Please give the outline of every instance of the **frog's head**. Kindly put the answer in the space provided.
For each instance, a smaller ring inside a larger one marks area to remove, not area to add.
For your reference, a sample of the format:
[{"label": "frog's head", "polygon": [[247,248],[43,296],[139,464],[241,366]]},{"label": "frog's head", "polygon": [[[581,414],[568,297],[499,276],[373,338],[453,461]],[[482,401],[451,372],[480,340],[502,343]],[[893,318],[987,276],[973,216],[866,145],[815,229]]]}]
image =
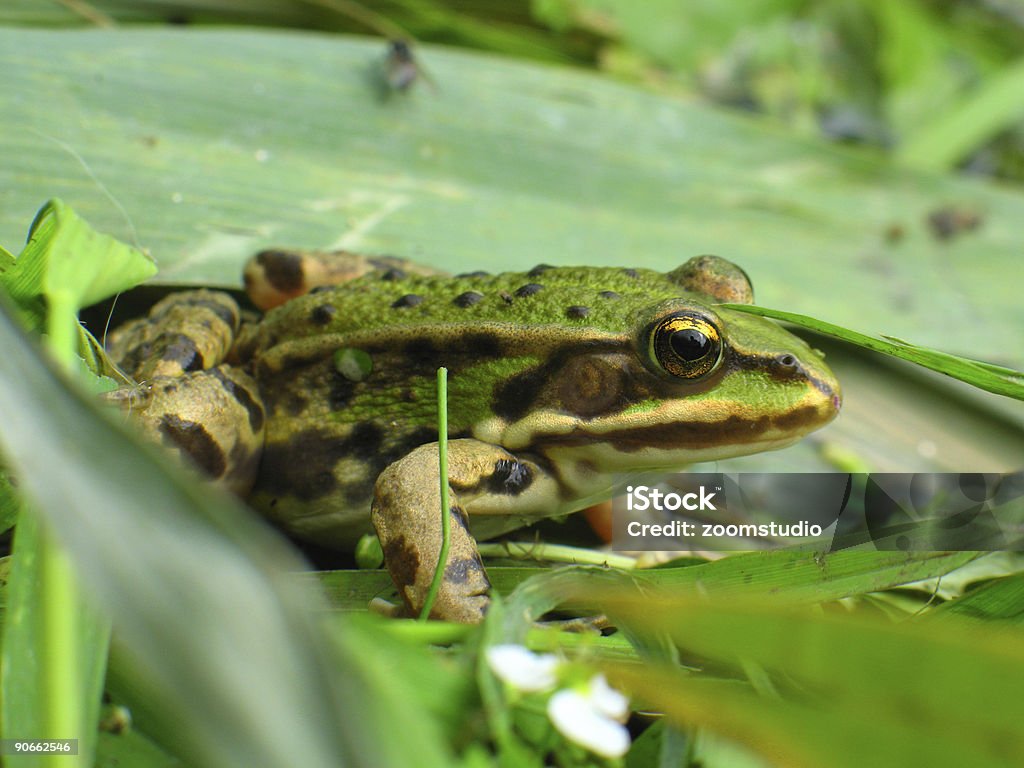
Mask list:
[{"label": "frog's head", "polygon": [[676,295],[630,311],[622,335],[597,334],[588,342],[562,348],[561,359],[549,364],[544,384],[530,392],[531,405],[521,409],[519,419],[505,421],[501,442],[510,448],[529,447],[544,453],[564,470],[571,464],[581,471],[608,472],[670,468],[783,447],[830,422],[840,411],[840,386],[818,352],[770,320],[723,307],[722,303],[753,303],[753,293],[744,271],[718,257],[698,257],[666,276]]}]

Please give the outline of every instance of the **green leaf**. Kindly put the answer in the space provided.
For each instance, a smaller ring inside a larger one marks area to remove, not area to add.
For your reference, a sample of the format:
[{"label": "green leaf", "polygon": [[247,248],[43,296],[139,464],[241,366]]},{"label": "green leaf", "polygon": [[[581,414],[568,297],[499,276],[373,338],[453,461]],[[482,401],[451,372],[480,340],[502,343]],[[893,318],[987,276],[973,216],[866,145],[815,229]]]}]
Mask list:
[{"label": "green leaf", "polygon": [[919,346],[894,338],[882,338],[874,337],[813,318],[798,314],[749,305],[725,304],[730,309],[786,321],[857,345],[870,350],[894,356],[968,383],[991,392],[1024,401],[1024,372],[980,361],[959,357],[942,351]]},{"label": "green leaf", "polygon": [[24,311],[35,312],[33,325],[42,326],[44,306],[46,324],[58,355],[64,354],[69,329],[76,327],[78,310],[140,283],[156,273],[156,265],[141,252],[91,228],[86,222],[60,200],[53,199],[40,209],[30,229],[28,242],[13,266],[0,274],[0,282]]},{"label": "green leaf", "polygon": [[1024,683],[1024,653],[1018,635],[972,628],[954,620],[894,624],[856,615],[818,615],[786,612],[761,603],[672,599],[641,604],[620,602],[613,614],[638,632],[667,632],[685,652],[714,663],[754,663],[770,673],[783,692],[781,697],[756,696],[743,686],[667,670],[648,669],[614,676],[656,706],[663,706],[672,716],[692,725],[702,725],[742,741],[764,755],[791,765],[1007,765],[1024,755],[1024,734],[1019,727],[1024,710],[1018,687]]},{"label": "green leaf", "polygon": [[[1024,326],[1024,308],[1007,277],[1017,270],[1024,194],[972,181],[901,171],[871,153],[791,137],[735,113],[691,101],[658,96],[584,73],[423,46],[417,55],[436,83],[383,101],[373,81],[385,52],[382,42],[289,32],[213,29],[40,30],[0,28],[0,95],[8,124],[26,126],[0,138],[0,186],[7,202],[0,210],[0,242],[15,242],[39,201],[58,194],[97,227],[131,239],[124,215],[103,192],[107,189],[129,215],[141,243],[161,263],[160,281],[239,285],[242,260],[261,248],[273,246],[339,247],[407,256],[455,271],[516,269],[539,262],[674,268],[691,255],[712,252],[737,261],[752,277],[760,302],[949,350],[1019,366],[1024,358],[1015,330]],[[976,230],[946,241],[933,237],[926,219],[934,209],[952,204],[978,211],[985,220]],[[894,225],[905,233],[897,244],[885,236]],[[971,317],[970,322],[941,322],[949,317]]]},{"label": "green leaf", "polygon": [[[1,696],[0,730],[7,738],[76,738],[83,764],[90,764],[96,748],[96,725],[106,664],[109,622],[97,615],[81,598],[58,602],[54,590],[54,578],[47,561],[55,556],[46,550],[53,544],[42,542],[36,515],[25,513],[20,516],[16,533],[3,629]],[[80,676],[80,681],[52,680],[47,677],[55,672],[48,663],[49,658],[68,650],[76,663],[71,667],[58,669],[59,674]],[[53,754],[33,753],[22,758],[19,763],[29,767],[58,765]],[[51,692],[69,685],[73,692],[84,694],[83,699],[56,703]],[[69,636],[53,636],[53,610],[63,612],[55,618],[68,626]],[[68,721],[76,724],[72,733],[53,732]],[[68,643],[70,647],[54,648],[54,642]]]},{"label": "green leaf", "polygon": [[1024,573],[1017,573],[982,584],[958,599],[942,604],[932,614],[936,616],[953,614],[959,617],[978,620],[1006,622],[1020,627],[1024,625]]},{"label": "green leaf", "polygon": [[[0,447],[19,480],[19,486],[70,554],[89,596],[114,617],[116,636],[139,671],[139,681],[173,730],[175,753],[203,765],[302,766],[446,764],[442,745],[425,739],[415,744],[377,738],[393,721],[381,722],[380,692],[364,679],[349,649],[332,646],[314,612],[322,607],[318,596],[288,575],[302,565],[283,542],[236,502],[164,468],[153,448],[138,445],[92,402],[68,387],[14,327],[6,313],[0,314],[0,409],[6,416]],[[61,458],[60,472],[52,472],[55,455]]]},{"label": "green leaf", "polygon": [[831,554],[793,550],[777,550],[739,554],[687,567],[632,571],[623,573],[590,567],[573,567],[544,572],[523,581],[508,598],[509,637],[521,637],[531,622],[569,599],[575,604],[583,601],[588,607],[601,606],[601,589],[622,589],[631,585],[639,590],[652,589],[670,590],[681,595],[707,594],[724,597],[761,594],[788,605],[813,604],[881,590],[946,574],[978,557],[975,552],[887,552],[842,550]]}]

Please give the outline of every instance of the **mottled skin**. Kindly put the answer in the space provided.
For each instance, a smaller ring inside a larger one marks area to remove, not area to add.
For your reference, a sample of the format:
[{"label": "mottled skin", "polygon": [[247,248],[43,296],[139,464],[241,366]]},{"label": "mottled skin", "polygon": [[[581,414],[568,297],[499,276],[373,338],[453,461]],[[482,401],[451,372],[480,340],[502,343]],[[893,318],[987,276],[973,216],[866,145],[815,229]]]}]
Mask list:
[{"label": "mottled skin", "polygon": [[[472,533],[485,536],[586,507],[612,493],[610,473],[666,468],[782,447],[833,419],[839,409],[839,386],[821,358],[803,342],[768,320],[715,306],[718,302],[752,302],[750,284],[742,270],[717,257],[697,257],[668,275],[640,269],[538,267],[525,274],[442,276],[411,273],[405,264],[342,254],[326,271],[364,276],[291,299],[239,333],[226,360],[205,359],[185,380],[213,378],[239,405],[228,418],[222,402],[208,421],[195,413],[211,396],[191,397],[181,385],[166,394],[168,378],[150,379],[151,434],[182,451],[192,443],[202,466],[217,468],[209,443],[225,446],[222,477],[232,475],[233,456],[249,466],[263,449],[250,497],[252,505],[298,536],[331,546],[348,547],[374,523],[390,570],[410,610],[419,610],[439,557],[440,537],[435,381],[438,366],[448,367],[452,550],[433,616],[458,621],[478,621],[486,608],[488,585]],[[276,251],[274,258],[256,257],[246,274],[256,294],[293,293],[303,257]],[[133,362],[142,357],[132,334],[115,339],[115,356]],[[205,305],[210,294],[189,294],[179,301]]]}]

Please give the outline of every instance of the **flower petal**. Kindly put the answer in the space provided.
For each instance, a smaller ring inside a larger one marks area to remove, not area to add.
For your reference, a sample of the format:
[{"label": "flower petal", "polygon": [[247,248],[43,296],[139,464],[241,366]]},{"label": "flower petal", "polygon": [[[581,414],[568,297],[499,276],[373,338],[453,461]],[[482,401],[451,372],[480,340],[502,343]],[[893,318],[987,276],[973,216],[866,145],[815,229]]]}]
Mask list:
[{"label": "flower petal", "polygon": [[558,730],[568,739],[600,755],[610,758],[620,757],[628,751],[630,744],[630,737],[626,728],[619,723],[605,716],[595,708],[589,696],[571,689],[557,691],[549,700],[547,709],[549,717]]},{"label": "flower petal", "polygon": [[486,650],[486,657],[489,665],[494,674],[520,691],[534,692],[552,688],[556,683],[555,671],[559,661],[553,654],[536,654],[519,644],[493,645]]},{"label": "flower petal", "polygon": [[629,715],[629,699],[620,692],[612,688],[603,674],[598,674],[590,679],[590,701],[593,707],[602,714],[615,720],[622,721]]}]

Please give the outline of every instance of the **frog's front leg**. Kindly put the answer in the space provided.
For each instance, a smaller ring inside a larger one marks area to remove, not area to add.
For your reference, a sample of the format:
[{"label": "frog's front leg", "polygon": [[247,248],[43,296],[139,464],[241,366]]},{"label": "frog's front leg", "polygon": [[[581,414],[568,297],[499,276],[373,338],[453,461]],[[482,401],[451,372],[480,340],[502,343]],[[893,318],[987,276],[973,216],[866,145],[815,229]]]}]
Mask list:
[{"label": "frog's front leg", "polygon": [[[559,495],[556,481],[547,471],[535,462],[522,460],[498,446],[471,439],[460,439],[449,442],[449,478],[450,550],[441,587],[430,614],[433,618],[468,623],[480,622],[489,602],[489,583],[476,544],[467,524],[469,516],[490,514],[535,517],[549,513]],[[384,470],[377,480],[371,514],[384,552],[386,564],[410,613],[419,615],[437,567],[442,541],[438,448],[436,443],[422,445]]]}]

